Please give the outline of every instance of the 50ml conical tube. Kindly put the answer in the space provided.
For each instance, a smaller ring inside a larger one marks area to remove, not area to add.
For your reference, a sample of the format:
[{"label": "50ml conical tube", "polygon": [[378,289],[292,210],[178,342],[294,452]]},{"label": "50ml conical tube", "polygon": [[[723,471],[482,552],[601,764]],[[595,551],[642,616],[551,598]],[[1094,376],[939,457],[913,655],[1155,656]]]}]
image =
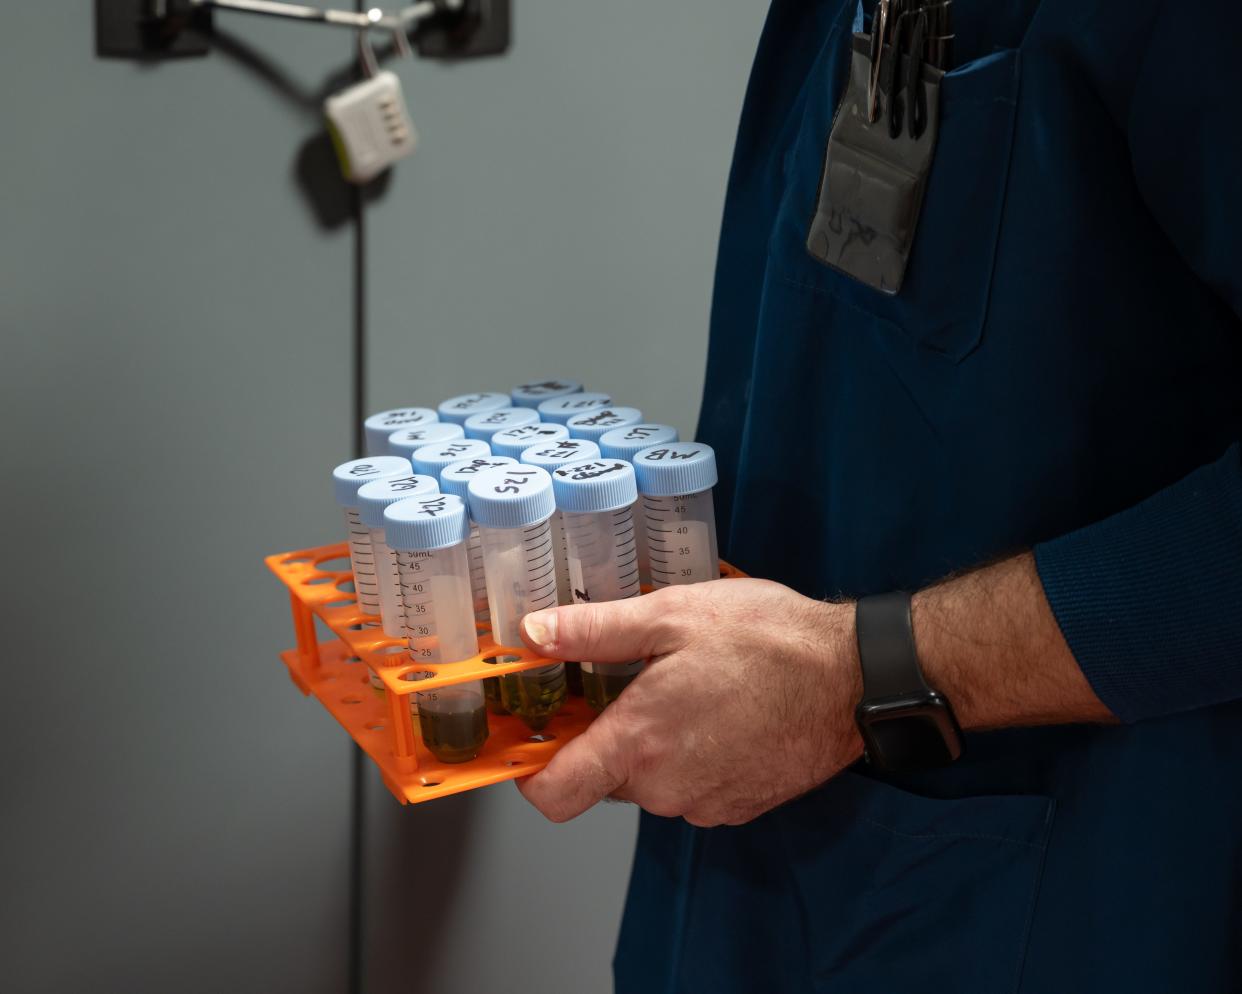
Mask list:
[{"label": "50ml conical tube", "polygon": [[[563,425],[546,426],[565,431],[565,437],[533,445],[522,453],[523,462],[538,466],[552,473],[560,466],[580,460],[598,457],[600,453],[599,447],[595,442],[585,439],[570,439]],[[557,579],[557,599],[559,604],[573,604],[573,599],[568,578],[567,551],[563,515],[559,509],[552,514],[551,523]],[[566,661],[566,676],[569,692],[577,696],[583,696],[583,688],[580,664],[576,661]]]},{"label": "50ml conical tube", "polygon": [[[464,502],[468,500],[470,483],[493,470],[516,464],[516,460],[506,456],[487,456],[463,460],[446,466],[441,472],[440,483],[444,492],[459,497]],[[474,613],[477,624],[491,628],[481,539],[476,521],[469,517],[469,531],[467,545]],[[485,678],[483,685],[489,711],[498,714],[506,713],[502,703],[499,679],[495,677]]]},{"label": "50ml conical tube", "polygon": [[[550,522],[546,519],[532,526],[521,528],[480,528],[493,637],[498,645],[523,646],[519,623],[527,613],[555,606],[557,602],[556,568]],[[565,669],[562,663],[501,676],[502,701],[506,709],[519,717],[533,730],[540,731],[563,705],[567,695]]]},{"label": "50ml conical tube", "polygon": [[[471,582],[473,607],[476,621],[490,627],[491,619],[486,584],[486,577],[481,537],[477,525],[472,522],[467,548]],[[496,714],[504,714],[508,713],[503,701],[500,678],[491,676],[483,681],[488,710]]]},{"label": "50ml conical tube", "polygon": [[[617,510],[597,513],[563,513],[567,547],[568,572],[573,600],[578,603],[613,601],[635,596],[640,592],[633,514],[630,505]],[[583,693],[589,705],[596,711],[601,711],[616,699],[625,688],[642,670],[645,661],[638,659],[619,663],[581,662]]]},{"label": "50ml conical tube", "polygon": [[[415,662],[440,663],[467,659],[477,654],[478,646],[467,553],[465,544],[429,551],[397,551],[397,564],[410,653]],[[442,762],[458,764],[477,757],[489,735],[482,681],[475,680],[416,694],[420,729],[425,746]]]}]

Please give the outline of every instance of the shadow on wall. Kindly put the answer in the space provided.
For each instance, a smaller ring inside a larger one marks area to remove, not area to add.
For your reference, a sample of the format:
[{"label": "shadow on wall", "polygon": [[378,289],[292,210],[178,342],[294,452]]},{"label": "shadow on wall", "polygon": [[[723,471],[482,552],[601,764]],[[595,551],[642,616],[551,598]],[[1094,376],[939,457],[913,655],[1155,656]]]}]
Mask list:
[{"label": "shadow on wall", "polygon": [[355,191],[360,189],[365,204],[383,197],[390,183],[391,170],[386,171],[362,187],[356,187],[343,179],[335,150],[327,132],[323,131],[308,138],[299,149],[294,166],[296,183],[320,227],[325,230],[336,230],[353,217]]},{"label": "shadow on wall", "polygon": [[[316,130],[299,147],[293,166],[295,182],[320,228],[324,230],[337,230],[353,217],[356,191],[360,191],[364,203],[380,199],[390,186],[391,172],[385,172],[363,187],[356,187],[343,179],[335,151],[323,121],[322,104],[327,97],[343,89],[356,79],[353,60],[329,73],[319,90],[310,90],[286,73],[266,55],[231,33],[218,30],[213,34],[213,46],[220,54],[237,62],[291,103],[316,124]],[[378,63],[390,58],[396,51],[389,46],[376,48],[375,53]]]}]

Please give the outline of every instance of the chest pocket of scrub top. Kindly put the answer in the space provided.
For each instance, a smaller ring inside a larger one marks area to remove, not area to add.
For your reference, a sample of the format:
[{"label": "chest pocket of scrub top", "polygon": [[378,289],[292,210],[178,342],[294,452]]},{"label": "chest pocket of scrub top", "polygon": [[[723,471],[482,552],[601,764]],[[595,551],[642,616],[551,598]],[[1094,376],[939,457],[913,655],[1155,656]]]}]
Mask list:
[{"label": "chest pocket of scrub top", "polygon": [[987,313],[993,267],[1007,183],[1019,81],[1019,50],[1005,48],[946,72],[941,84],[939,136],[901,292],[891,297],[813,259],[804,246],[815,209],[828,135],[844,91],[850,58],[851,33],[841,24],[827,42],[803,91],[803,111],[799,133],[785,160],[786,185],[770,247],[772,262],[785,281],[833,297],[877,322],[880,332],[903,335],[921,348],[957,361],[979,346]]}]

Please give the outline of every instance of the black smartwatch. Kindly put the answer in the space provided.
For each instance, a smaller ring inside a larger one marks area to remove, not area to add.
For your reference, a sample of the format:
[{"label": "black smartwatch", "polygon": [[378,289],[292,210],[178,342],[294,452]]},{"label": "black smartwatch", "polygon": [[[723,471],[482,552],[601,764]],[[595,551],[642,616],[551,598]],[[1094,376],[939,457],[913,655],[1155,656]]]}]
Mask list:
[{"label": "black smartwatch", "polygon": [[860,598],[856,606],[856,629],[864,692],[854,714],[870,764],[885,772],[903,772],[932,768],[949,764],[961,756],[963,738],[949,701],[926,683],[916,654],[911,618],[911,595],[896,592]]}]

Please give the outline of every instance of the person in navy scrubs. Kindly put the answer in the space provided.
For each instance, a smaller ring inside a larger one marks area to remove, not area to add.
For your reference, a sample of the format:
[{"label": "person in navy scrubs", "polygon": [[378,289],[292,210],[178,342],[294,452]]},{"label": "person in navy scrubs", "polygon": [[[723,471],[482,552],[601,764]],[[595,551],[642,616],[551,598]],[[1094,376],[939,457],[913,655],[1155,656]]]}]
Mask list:
[{"label": "person in navy scrubs", "polygon": [[[846,81],[852,32],[870,22],[855,0],[774,0],[753,69],[726,198],[699,438],[718,452],[721,553],[754,578],[673,588],[627,602],[555,608],[526,618],[527,641],[550,656],[606,661],[650,657],[646,670],[594,724],[520,789],[548,818],[563,822],[609,796],[643,807],[638,849],[614,966],[618,992],[848,992],[965,994],[1242,991],[1242,147],[1242,7],[1219,0],[1188,6],[1169,0],[954,0],[955,66],[941,83],[941,128],[904,286],[891,298],[819,263],[805,251],[829,130]],[[926,678],[954,707],[965,745],[958,761],[922,772],[885,773],[864,761],[854,711],[862,693],[854,612],[858,597],[909,590],[917,658]]]}]

